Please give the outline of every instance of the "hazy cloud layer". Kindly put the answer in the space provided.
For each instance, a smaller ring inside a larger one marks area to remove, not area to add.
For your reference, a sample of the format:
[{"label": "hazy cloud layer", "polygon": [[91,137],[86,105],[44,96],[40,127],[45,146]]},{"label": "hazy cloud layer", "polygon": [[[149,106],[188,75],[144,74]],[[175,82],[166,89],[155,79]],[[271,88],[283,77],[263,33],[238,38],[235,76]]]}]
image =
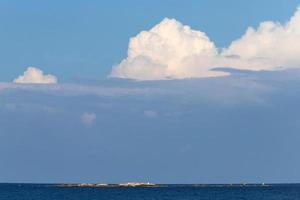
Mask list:
[{"label": "hazy cloud layer", "polygon": [[57,78],[53,75],[45,75],[42,70],[39,69],[34,67],[28,67],[26,71],[25,71],[23,75],[21,75],[13,81],[14,83],[25,84],[53,84],[57,83]]},{"label": "hazy cloud layer", "polygon": [[215,45],[204,32],[191,29],[191,27],[184,25],[174,19],[165,19],[148,31],[143,31],[136,36],[130,39],[128,51],[128,57],[112,69],[111,77],[128,78],[142,80],[155,80],[162,79],[221,76],[228,74],[224,72],[212,71],[212,69],[219,67],[230,67],[238,69],[257,70],[273,70],[282,67],[300,67],[300,45],[300,26],[300,11],[298,8],[293,17],[285,24],[281,24],[277,22],[262,22],[258,28],[249,27],[245,34],[241,38],[236,40],[227,48],[220,50]]},{"label": "hazy cloud layer", "polygon": [[[84,95],[103,96],[113,96],[136,95],[150,95],[154,93],[156,94],[161,92],[160,88],[156,88],[150,87],[151,88],[139,87],[135,87],[138,85],[130,84],[127,86],[119,86],[123,83],[113,83],[108,86],[104,86],[100,84],[38,84],[40,85],[34,84],[18,84],[12,83],[0,82],[0,93],[9,90],[18,91],[35,92],[51,94],[62,96],[80,96]],[[125,82],[125,84],[129,82]]]},{"label": "hazy cloud layer", "polygon": [[[122,182],[128,180],[160,182],[178,182],[178,180],[188,183],[207,182],[255,182],[299,182],[300,120],[300,78],[300,69],[293,70],[248,72],[232,72],[231,76],[208,78],[160,81],[148,81],[108,80],[77,85],[73,84],[40,85],[20,84],[0,84],[0,150],[2,179],[7,182],[100,182]],[[216,173],[215,180],[211,176],[211,171]],[[43,169],[45,176],[41,176],[39,169]],[[227,174],[219,173],[222,169]]]}]

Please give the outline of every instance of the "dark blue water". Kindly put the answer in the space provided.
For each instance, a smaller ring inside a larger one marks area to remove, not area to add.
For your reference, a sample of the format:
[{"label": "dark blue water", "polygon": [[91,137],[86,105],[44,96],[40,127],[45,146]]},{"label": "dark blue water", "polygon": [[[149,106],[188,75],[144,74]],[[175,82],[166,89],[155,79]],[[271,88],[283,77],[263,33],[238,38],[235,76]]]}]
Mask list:
[{"label": "dark blue water", "polygon": [[240,187],[234,186],[236,187],[223,186],[196,187],[185,185],[172,185],[168,187],[146,188],[69,188],[57,187],[53,185],[27,184],[0,184],[0,200],[110,200],[114,199],[119,200],[135,200],[139,199],[152,200],[218,200],[300,200],[300,185],[295,184],[291,185],[274,185],[267,187],[256,186]]}]

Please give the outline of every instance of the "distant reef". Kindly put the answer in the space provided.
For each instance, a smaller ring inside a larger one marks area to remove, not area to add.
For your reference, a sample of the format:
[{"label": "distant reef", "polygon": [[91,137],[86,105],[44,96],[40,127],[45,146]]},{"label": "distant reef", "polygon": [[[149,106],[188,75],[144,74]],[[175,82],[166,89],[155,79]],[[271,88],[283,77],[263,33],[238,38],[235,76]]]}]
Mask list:
[{"label": "distant reef", "polygon": [[151,183],[135,182],[128,182],[130,183],[116,184],[105,184],[89,183],[71,184],[61,184],[58,186],[65,187],[154,187],[159,185]]},{"label": "distant reef", "polygon": [[63,184],[57,185],[55,186],[64,187],[83,187],[81,188],[87,187],[102,188],[106,188],[119,187],[117,188],[126,187],[128,188],[133,187],[267,187],[271,186],[271,185],[263,183],[259,184],[249,184],[245,183],[237,184],[159,184],[139,182],[127,182],[129,183],[115,184],[107,184],[93,183],[89,183],[69,184]]}]

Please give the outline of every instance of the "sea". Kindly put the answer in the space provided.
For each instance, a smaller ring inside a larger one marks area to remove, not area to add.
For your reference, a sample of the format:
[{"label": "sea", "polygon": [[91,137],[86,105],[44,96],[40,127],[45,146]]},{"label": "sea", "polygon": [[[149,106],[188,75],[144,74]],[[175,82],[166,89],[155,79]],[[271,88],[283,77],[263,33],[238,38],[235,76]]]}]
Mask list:
[{"label": "sea", "polygon": [[159,185],[159,187],[154,187],[138,188],[140,187],[125,188],[111,187],[113,188],[73,187],[63,187],[53,184],[0,184],[0,200],[300,200],[300,184],[282,184],[260,185]]}]

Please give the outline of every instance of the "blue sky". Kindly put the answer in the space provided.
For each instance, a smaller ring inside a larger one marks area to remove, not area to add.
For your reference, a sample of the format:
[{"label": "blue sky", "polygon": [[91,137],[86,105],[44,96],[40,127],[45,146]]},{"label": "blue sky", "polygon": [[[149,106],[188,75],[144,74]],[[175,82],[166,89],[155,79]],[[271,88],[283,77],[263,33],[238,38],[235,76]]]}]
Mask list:
[{"label": "blue sky", "polygon": [[[300,49],[298,45],[300,33],[300,11],[296,11],[300,2],[291,0],[239,1],[235,0],[183,1],[92,1],[25,1],[1,0],[0,5],[0,117],[0,182],[52,182],[93,182],[114,183],[136,181],[164,183],[270,183],[283,183],[300,182],[299,168],[300,116],[299,112],[300,96]],[[107,78],[114,64],[116,78]],[[259,24],[267,20],[275,21],[264,23],[258,29]],[[244,34],[250,25],[255,28]],[[128,80],[123,77],[140,80]],[[236,45],[229,45],[234,40]],[[131,54],[127,56],[128,48]]]},{"label": "blue sky", "polygon": [[202,30],[220,47],[228,46],[231,41],[240,37],[250,25],[256,27],[261,21],[270,20],[286,22],[294,12],[299,2],[298,0],[266,0],[240,1],[235,0],[221,1],[190,0],[186,1],[161,1],[157,0],[147,1],[130,0],[126,1],[71,1],[46,1],[30,0],[26,1],[2,0],[0,4],[0,23],[2,27],[0,33],[0,50],[1,58],[0,81],[11,81],[20,74],[29,66],[36,66],[49,73],[57,75],[61,81],[69,81],[77,78],[104,79],[110,73],[112,65],[119,63],[126,55],[129,38],[134,36],[141,31],[149,29],[166,17],[175,18],[197,30]]}]

